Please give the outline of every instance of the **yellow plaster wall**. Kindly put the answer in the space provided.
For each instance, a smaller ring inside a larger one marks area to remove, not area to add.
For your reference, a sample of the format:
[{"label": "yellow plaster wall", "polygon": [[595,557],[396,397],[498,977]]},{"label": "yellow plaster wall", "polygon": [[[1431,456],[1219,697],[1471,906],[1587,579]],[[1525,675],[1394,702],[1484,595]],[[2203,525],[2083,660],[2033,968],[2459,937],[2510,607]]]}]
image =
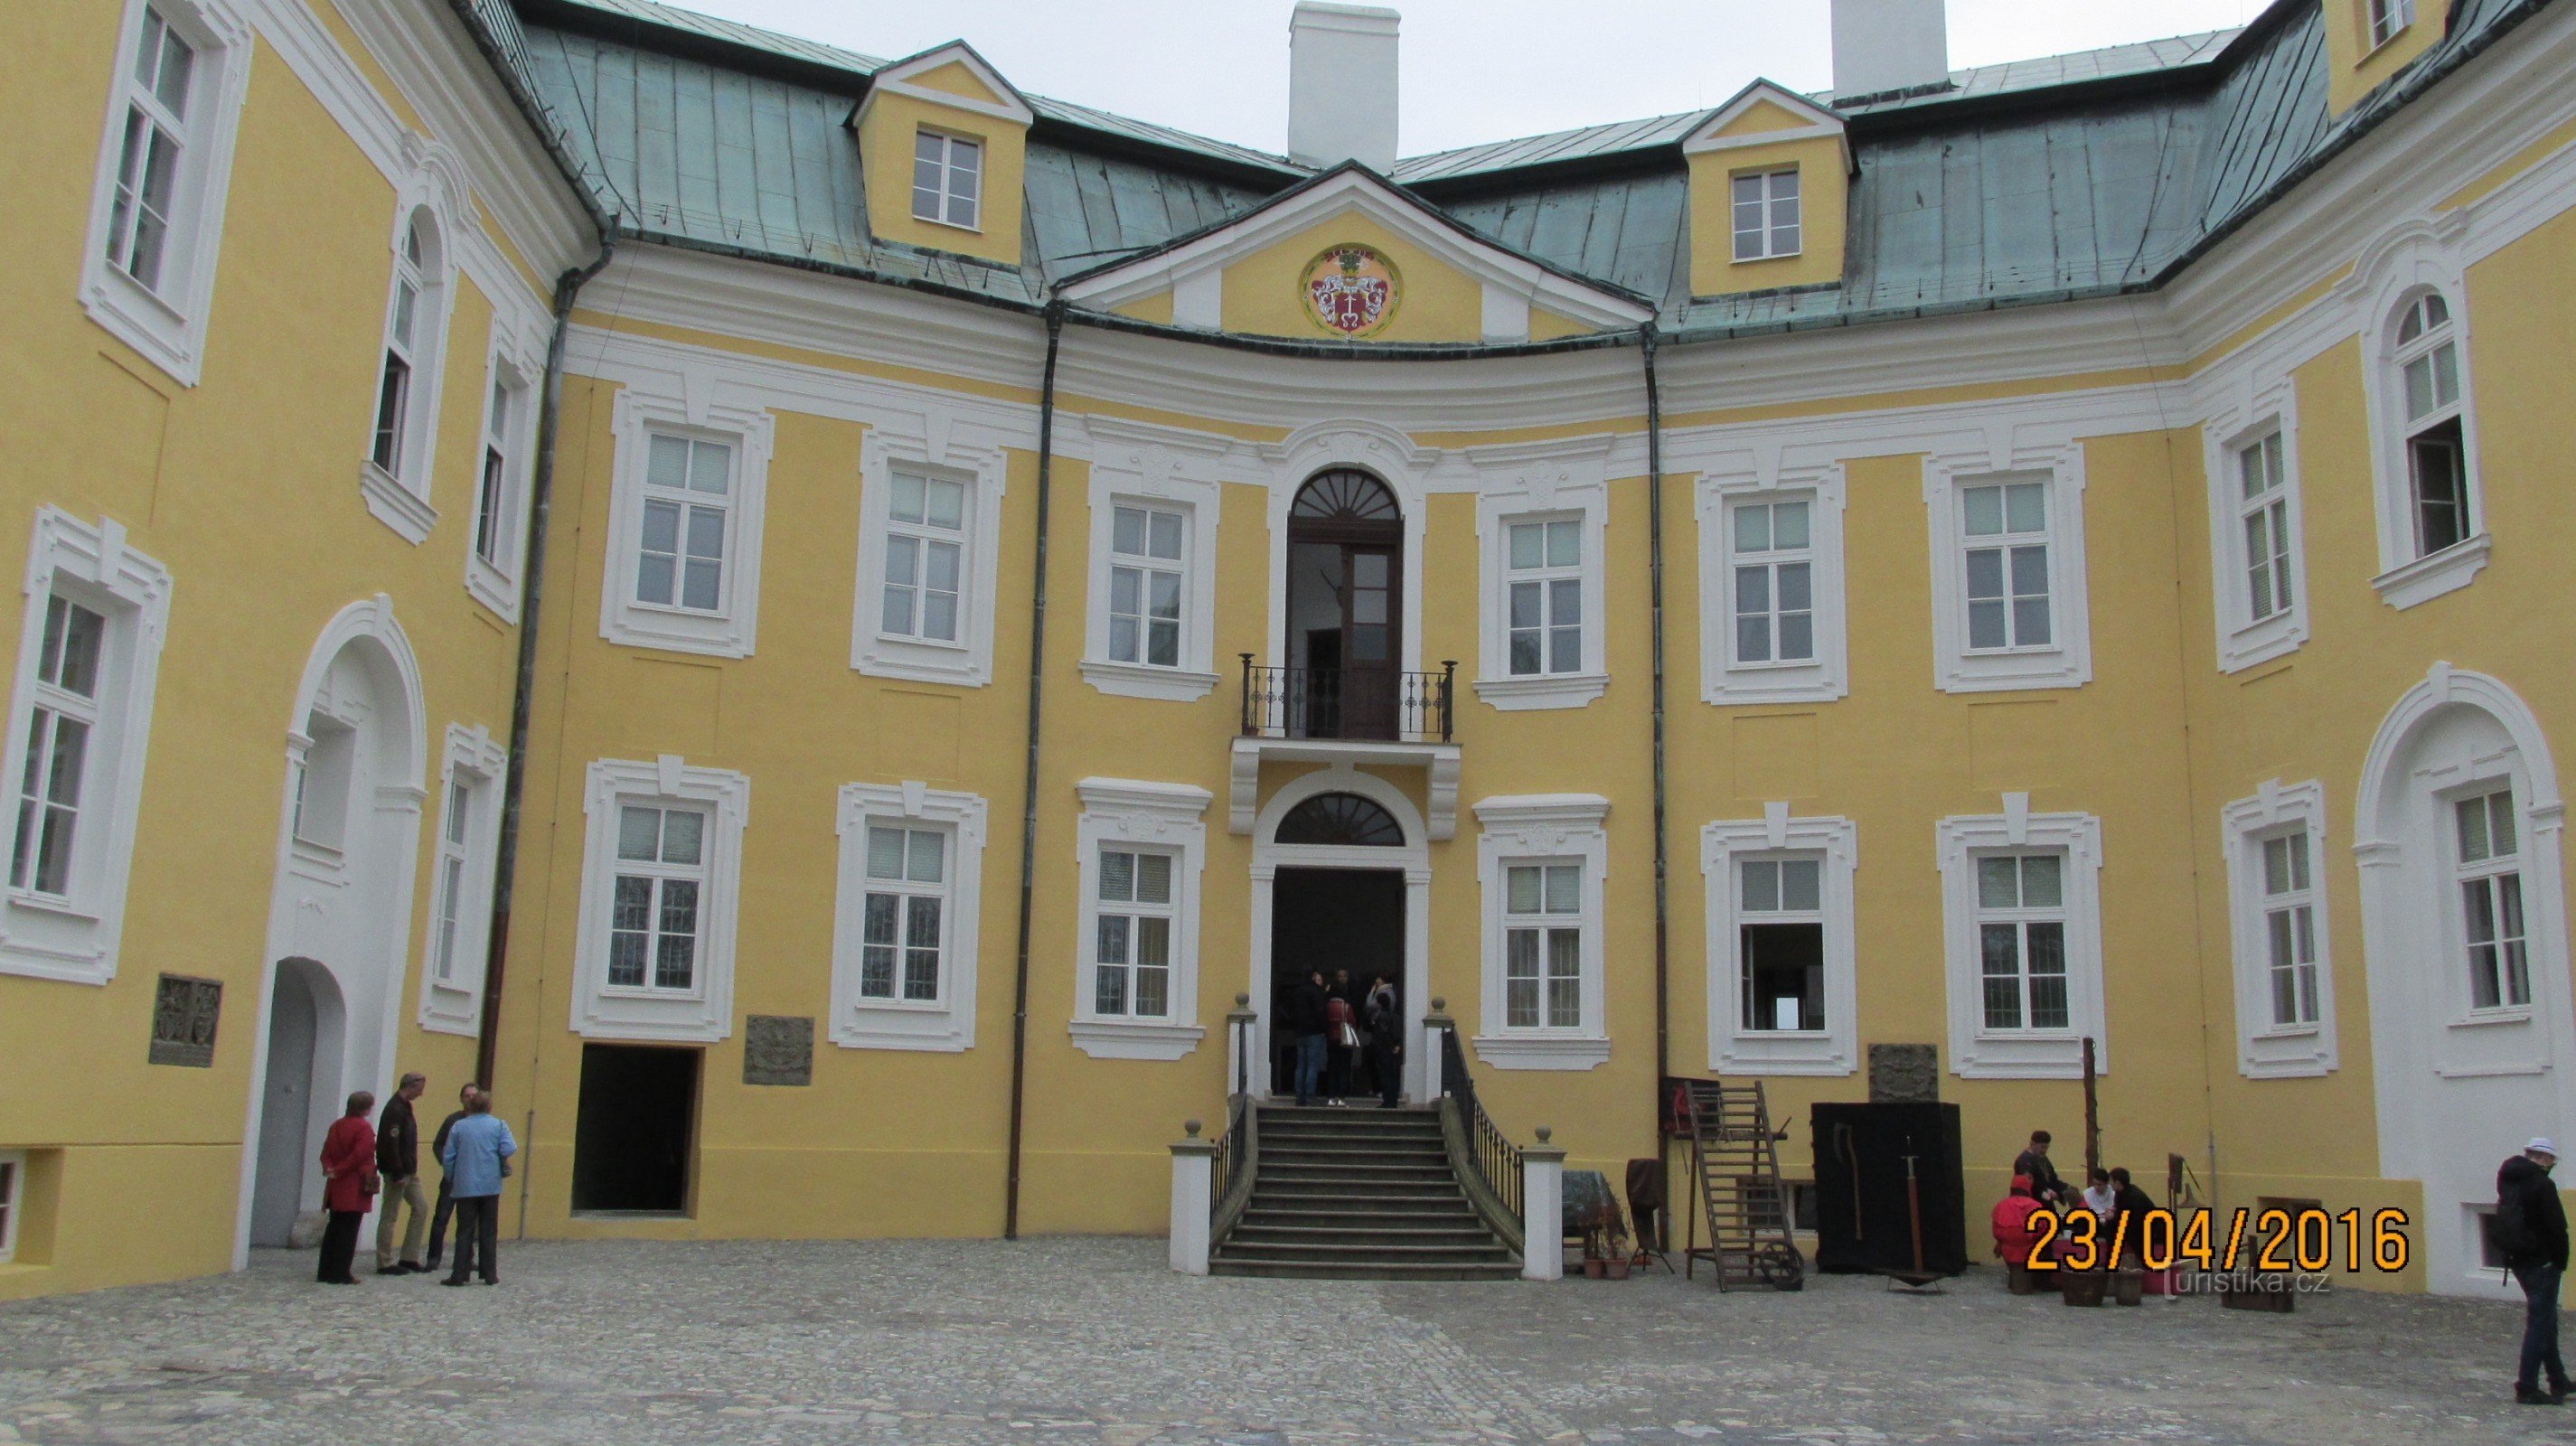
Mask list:
[{"label": "yellow plaster wall", "polygon": [[2415,0],[2413,22],[2374,49],[2369,42],[2368,0],[2318,0],[2324,7],[2330,111],[2339,115],[2441,40],[2447,21],[2450,0]]},{"label": "yellow plaster wall", "polygon": [[[1830,136],[1743,145],[1689,156],[1691,288],[1694,295],[1718,295],[1840,281],[1844,265],[1848,183],[1841,140]],[[1732,178],[1739,174],[1780,169],[1793,165],[1799,170],[1801,205],[1801,251],[1793,256],[1741,262],[1733,260]],[[1759,104],[1737,126],[1757,119]]]},{"label": "yellow plaster wall", "polygon": [[1119,304],[1110,309],[1116,313],[1136,320],[1169,326],[1173,321],[1173,303],[1171,293],[1165,290]]},{"label": "yellow plaster wall", "polygon": [[1301,287],[1305,268],[1329,247],[1355,242],[1375,248],[1394,265],[1398,280],[1395,317],[1368,340],[1383,342],[1475,342],[1482,338],[1482,282],[1446,264],[1367,216],[1348,214],[1304,230],[1224,268],[1221,318],[1226,331],[1319,340],[1343,338],[1308,315]]},{"label": "yellow plaster wall", "polygon": [[[872,91],[861,112],[857,129],[869,230],[882,240],[972,256],[1015,267],[1021,262],[1025,126],[995,116],[887,90]],[[924,128],[982,141],[984,166],[977,228],[972,229],[915,218],[912,209],[912,171],[916,136]],[[952,84],[936,87],[958,93]]]},{"label": "yellow plaster wall", "polygon": [[[10,122],[0,175],[17,199],[0,217],[0,241],[14,261],[0,276],[0,425],[21,465],[0,473],[0,557],[23,559],[40,505],[125,524],[130,546],[166,566],[173,578],[116,977],[103,987],[0,975],[0,1146],[35,1148],[40,1199],[23,1224],[19,1261],[0,1269],[0,1295],[45,1293],[220,1271],[230,1260],[250,1076],[263,1012],[264,955],[294,693],[321,629],[344,605],[386,593],[421,665],[432,790],[441,732],[453,721],[507,736],[515,636],[463,589],[492,303],[460,274],[452,287],[430,501],[443,515],[424,545],[410,544],[366,512],[357,483],[375,400],[395,192],[265,41],[249,67],[199,383],[184,388],[85,318],[76,299],[121,6],[0,6],[0,47],[24,65],[0,102]],[[221,980],[225,991],[212,1068],[147,1064],[156,979],[162,971]],[[422,863],[403,931],[395,1068],[420,1068],[451,1087],[471,1068],[473,1041],[417,1029],[418,968],[433,871]],[[17,639],[24,600],[15,589],[0,604],[0,636]],[[430,855],[438,810],[434,794],[423,810],[418,848]]]}]

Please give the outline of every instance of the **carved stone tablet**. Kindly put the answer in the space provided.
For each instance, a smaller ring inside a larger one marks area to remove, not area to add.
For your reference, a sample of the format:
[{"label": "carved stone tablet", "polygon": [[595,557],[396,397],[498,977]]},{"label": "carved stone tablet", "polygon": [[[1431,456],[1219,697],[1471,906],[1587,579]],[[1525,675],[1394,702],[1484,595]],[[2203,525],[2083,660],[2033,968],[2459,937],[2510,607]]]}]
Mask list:
[{"label": "carved stone tablet", "polygon": [[811,1083],[814,1031],[814,1019],[809,1016],[780,1016],[750,1015],[746,1022],[743,1082],[748,1085],[781,1086],[805,1086]]},{"label": "carved stone tablet", "polygon": [[196,1067],[212,1067],[222,991],[220,981],[165,974],[159,975],[148,1058],[151,1064]]},{"label": "carved stone tablet", "polygon": [[1873,1044],[1869,1046],[1869,1082],[1871,1103],[1931,1103],[1939,1100],[1939,1047],[1931,1044]]}]

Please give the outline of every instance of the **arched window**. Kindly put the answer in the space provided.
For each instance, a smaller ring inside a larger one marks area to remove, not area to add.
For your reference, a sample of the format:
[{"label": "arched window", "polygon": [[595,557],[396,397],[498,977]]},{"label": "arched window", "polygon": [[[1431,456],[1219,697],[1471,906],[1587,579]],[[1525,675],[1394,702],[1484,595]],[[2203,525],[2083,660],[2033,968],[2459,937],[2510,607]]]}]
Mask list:
[{"label": "arched window", "polygon": [[417,497],[427,493],[426,435],[434,419],[427,415],[436,397],[436,353],[444,322],[439,243],[435,221],[426,207],[414,209],[405,224],[396,253],[386,324],[376,415],[369,457],[375,468]]},{"label": "arched window", "polygon": [[1319,473],[1301,489],[1291,509],[1292,518],[1322,522],[1392,527],[1401,523],[1401,513],[1392,494],[1381,481],[1365,472],[1344,468]]},{"label": "arched window", "polygon": [[1383,806],[1360,795],[1339,792],[1322,794],[1298,804],[1280,822],[1275,840],[1281,844],[1382,847],[1399,848],[1405,843],[1401,825]]},{"label": "arched window", "polygon": [[2461,358],[2451,310],[2440,291],[2424,291],[2407,302],[2399,317],[2392,362],[2403,407],[2404,448],[2413,556],[2428,557],[2469,539],[2477,530],[2471,507],[2465,436]]}]

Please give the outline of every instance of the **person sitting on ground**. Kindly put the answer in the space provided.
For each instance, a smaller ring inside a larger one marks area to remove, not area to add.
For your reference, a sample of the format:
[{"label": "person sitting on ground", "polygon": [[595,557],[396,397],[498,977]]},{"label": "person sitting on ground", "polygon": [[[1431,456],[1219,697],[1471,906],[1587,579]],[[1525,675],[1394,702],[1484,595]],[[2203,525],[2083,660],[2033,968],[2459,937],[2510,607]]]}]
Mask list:
[{"label": "person sitting on ground", "polygon": [[[2031,1217],[2043,1208],[2032,1192],[2032,1182],[2028,1176],[2016,1174],[2012,1179],[2008,1193],[1993,1209],[1991,1223],[1996,1255],[2010,1265],[2023,1265],[2030,1259],[2035,1233],[2031,1225]],[[2043,1252],[2053,1255],[2053,1241]]]},{"label": "person sitting on ground", "polygon": [[2058,1173],[2048,1156],[2052,1136],[2045,1130],[2036,1130],[2031,1134],[2029,1147],[2017,1156],[2013,1164],[2013,1174],[2029,1178],[2033,1197],[2045,1204],[2058,1204],[2068,1199],[2073,1193]]}]

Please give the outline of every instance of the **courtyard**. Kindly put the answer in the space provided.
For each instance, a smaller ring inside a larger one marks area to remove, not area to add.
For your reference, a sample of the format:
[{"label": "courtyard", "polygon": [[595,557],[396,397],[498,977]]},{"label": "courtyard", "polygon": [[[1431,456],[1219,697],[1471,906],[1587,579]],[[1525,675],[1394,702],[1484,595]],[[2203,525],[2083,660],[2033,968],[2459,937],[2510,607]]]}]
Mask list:
[{"label": "courtyard", "polygon": [[2006,1294],[1989,1268],[1924,1298],[1888,1293],[1875,1278],[1823,1277],[1801,1294],[1728,1293],[1654,1273],[1622,1283],[1419,1285],[1179,1278],[1163,1268],[1161,1241],[1099,1238],[995,1242],[505,1244],[501,1288],[440,1289],[428,1277],[373,1278],[356,1290],[312,1286],[310,1254],[261,1251],[240,1275],[0,1305],[0,1441],[509,1445],[868,1442],[1296,1446],[1312,1443],[1619,1443],[1624,1446],[1910,1441],[2268,1443],[2576,1441],[2576,1408],[2515,1408],[2508,1398],[2518,1307],[2346,1291],[2305,1298],[2289,1317],[2224,1311],[2207,1298],[2087,1311]]}]

